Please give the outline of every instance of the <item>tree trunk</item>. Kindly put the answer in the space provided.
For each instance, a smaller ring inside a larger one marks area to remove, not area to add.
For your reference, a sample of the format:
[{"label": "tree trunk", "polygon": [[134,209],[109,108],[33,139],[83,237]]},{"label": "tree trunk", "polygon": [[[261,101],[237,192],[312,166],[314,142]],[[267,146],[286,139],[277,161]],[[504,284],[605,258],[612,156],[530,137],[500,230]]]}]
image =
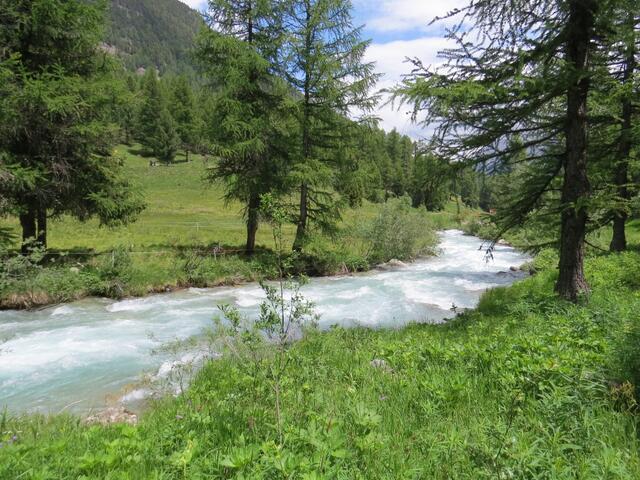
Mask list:
[{"label": "tree trunk", "polygon": [[300,191],[300,209],[295,240],[293,246],[293,250],[298,252],[302,250],[304,243],[308,218],[308,187],[306,183],[302,183]]},{"label": "tree trunk", "polygon": [[587,102],[590,85],[588,74],[590,48],[596,5],[596,0],[571,0],[570,5],[570,13],[567,28],[567,57],[569,65],[576,77],[569,86],[567,94],[566,147],[564,161],[564,180],[562,190],[562,217],[559,271],[559,276],[556,286],[557,293],[562,297],[576,303],[580,296],[589,292],[589,287],[584,274],[585,237],[588,214],[585,202],[590,195],[590,186],[587,174]]},{"label": "tree trunk", "polygon": [[[627,134],[622,135],[627,137],[627,141],[621,139],[620,150],[626,149],[626,156],[619,159],[615,167],[615,183],[619,200],[626,203],[630,199],[630,195],[628,187],[628,161],[630,150],[630,144]],[[613,224],[612,240],[610,246],[610,251],[615,252],[621,252],[627,250],[626,229],[626,223],[629,215],[624,210],[620,210],[615,213]],[[629,129],[631,128],[629,115]]]},{"label": "tree trunk", "polygon": [[22,230],[22,242],[21,251],[23,255],[29,255],[32,246],[32,242],[36,240],[37,235],[36,222],[36,214],[34,206],[29,206],[27,211],[20,214],[20,222]]},{"label": "tree trunk", "polygon": [[37,237],[36,242],[39,247],[46,249],[47,247],[47,213],[46,208],[40,207],[39,206],[37,214]]},{"label": "tree trunk", "polygon": [[[617,161],[615,166],[614,181],[616,187],[618,199],[625,204],[630,200],[630,194],[628,186],[629,180],[629,160],[632,146],[631,137],[633,106],[630,93],[625,92],[622,102],[622,120]],[[633,77],[636,67],[635,23],[634,12],[630,11],[628,25],[629,31],[633,36],[627,46],[623,78],[624,87],[633,81]],[[613,224],[613,234],[610,248],[611,252],[620,252],[626,250],[627,246],[625,227],[628,216],[625,210],[621,209],[615,213]]]},{"label": "tree trunk", "polygon": [[249,201],[247,216],[247,232],[246,253],[249,257],[255,253],[256,237],[259,224],[259,217],[260,199],[257,194],[252,194]]},{"label": "tree trunk", "polygon": [[[311,157],[312,148],[311,139],[311,87],[312,73],[309,64],[307,63],[304,74],[304,96],[302,124],[302,161],[308,163]],[[297,225],[296,235],[292,249],[296,252],[302,251],[305,242],[308,220],[308,213],[309,187],[306,181],[303,179],[300,190],[300,196],[299,215]],[[309,28],[311,20],[311,6],[307,2],[306,6],[305,29],[305,58],[310,58],[313,45],[313,41],[311,29]]]}]

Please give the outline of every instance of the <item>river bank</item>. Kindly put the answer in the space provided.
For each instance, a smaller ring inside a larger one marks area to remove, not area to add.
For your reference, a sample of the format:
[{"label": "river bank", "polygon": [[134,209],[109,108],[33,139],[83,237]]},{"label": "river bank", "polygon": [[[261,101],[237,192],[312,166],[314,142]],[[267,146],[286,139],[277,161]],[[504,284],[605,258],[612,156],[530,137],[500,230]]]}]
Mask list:
[{"label": "river bank", "polygon": [[[0,309],[30,309],[77,300],[87,297],[100,297],[117,299],[140,297],[155,293],[180,290],[186,288],[205,288],[237,285],[249,282],[273,279],[278,277],[277,258],[271,248],[261,248],[253,256],[246,256],[235,247],[209,243],[198,245],[140,251],[132,246],[121,246],[110,251],[89,256],[52,250],[43,259],[42,255],[27,257],[5,255],[0,273]],[[456,226],[456,217],[448,212],[434,213],[410,208],[405,199],[391,200],[386,204],[367,207],[366,215],[352,218],[331,237],[318,234],[313,236],[305,248],[304,254],[287,258],[291,275],[323,276],[366,271],[381,263],[394,259],[408,261],[421,256],[433,254],[437,241],[436,230]]]},{"label": "river bank", "polygon": [[[105,407],[105,397],[126,387],[132,399],[139,397],[138,392],[131,394],[144,371],[156,378],[173,363],[191,358],[192,351],[181,351],[153,356],[153,351],[170,341],[190,339],[211,325],[219,304],[235,305],[246,318],[255,318],[265,294],[257,284],[213,289],[191,289],[143,298],[123,300],[91,299],[34,312],[0,312],[0,336],[9,338],[2,346],[5,352],[0,370],[0,395],[10,407],[30,410],[55,411],[74,403],[77,411]],[[356,275],[312,279],[302,290],[303,295],[315,303],[321,329],[328,329],[335,325],[346,327],[399,328],[411,322],[439,322],[465,309],[474,307],[485,289],[509,284],[526,274],[509,270],[527,261],[526,257],[505,246],[499,246],[492,262],[486,263],[480,240],[457,231],[441,233],[442,255],[395,267]]]},{"label": "river bank", "polygon": [[[87,426],[75,416],[7,415],[1,425],[0,478],[74,477],[102,478],[115,475],[131,478],[272,478],[282,476],[316,478],[491,478],[574,477],[577,471],[582,478],[637,478],[640,474],[640,451],[635,388],[640,361],[639,288],[640,253],[588,257],[586,272],[593,290],[589,303],[576,306],[560,301],[553,293],[557,257],[546,251],[535,260],[538,274],[508,287],[484,292],[477,308],[441,325],[410,325],[401,329],[338,328],[312,333],[291,348],[292,363],[285,373],[281,401],[284,431],[281,441],[275,424],[273,391],[264,375],[248,376],[230,357],[208,363],[183,395],[154,402],[135,425]],[[121,306],[146,308],[150,305],[129,303]],[[437,284],[452,284],[438,276]]]}]

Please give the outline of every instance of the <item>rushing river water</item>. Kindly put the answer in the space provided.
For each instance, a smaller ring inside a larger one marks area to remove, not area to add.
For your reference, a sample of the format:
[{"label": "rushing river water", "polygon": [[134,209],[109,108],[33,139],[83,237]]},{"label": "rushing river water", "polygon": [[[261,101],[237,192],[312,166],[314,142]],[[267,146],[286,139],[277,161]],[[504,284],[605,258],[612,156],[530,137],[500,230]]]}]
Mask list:
[{"label": "rushing river water", "polygon": [[[189,290],[137,299],[114,301],[103,299],[89,299],[34,312],[0,311],[0,349],[0,407],[6,405],[12,411],[33,411],[56,412],[71,404],[74,411],[87,411],[121,399],[124,386],[138,383],[143,372],[154,374],[167,370],[169,360],[151,351],[169,341],[192,337],[211,325],[219,304],[235,304],[246,317],[255,317],[264,294],[257,284],[243,286]],[[454,231],[441,232],[441,255],[389,270],[379,270],[352,276],[313,279],[303,289],[304,296],[315,303],[322,329],[333,325],[396,328],[411,322],[439,322],[452,316],[451,307],[470,308],[476,305],[481,294],[488,288],[511,284],[523,275],[509,270],[527,261],[527,257],[509,247],[498,246],[491,261],[487,262],[479,239]]]}]

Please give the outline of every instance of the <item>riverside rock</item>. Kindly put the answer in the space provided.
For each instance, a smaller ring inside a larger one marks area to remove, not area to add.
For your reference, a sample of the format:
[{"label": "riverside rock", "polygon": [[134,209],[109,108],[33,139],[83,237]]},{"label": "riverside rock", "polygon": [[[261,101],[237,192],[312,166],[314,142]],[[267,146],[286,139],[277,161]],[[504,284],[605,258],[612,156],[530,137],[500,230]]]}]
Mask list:
[{"label": "riverside rock", "polygon": [[393,269],[406,267],[407,265],[406,263],[401,261],[397,259],[392,259],[387,262],[380,265],[379,266],[378,268],[384,270],[389,270]]},{"label": "riverside rock", "polygon": [[110,407],[86,418],[85,422],[88,424],[98,424],[102,425],[119,424],[127,424],[134,425],[138,423],[138,416],[132,412],[123,407]]}]

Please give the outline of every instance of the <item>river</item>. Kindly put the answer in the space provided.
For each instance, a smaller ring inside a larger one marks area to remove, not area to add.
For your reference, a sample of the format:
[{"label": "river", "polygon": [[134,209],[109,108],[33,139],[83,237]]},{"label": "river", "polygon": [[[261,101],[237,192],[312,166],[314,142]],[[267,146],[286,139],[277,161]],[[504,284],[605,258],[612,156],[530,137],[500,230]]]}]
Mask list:
[{"label": "river", "polygon": [[[167,370],[171,359],[151,352],[164,343],[197,335],[210,326],[220,304],[235,304],[246,317],[255,317],[263,297],[261,288],[254,283],[243,286],[188,290],[136,299],[123,300],[89,299],[37,311],[0,311],[0,407],[7,406],[11,412],[57,412],[64,408],[79,412],[102,408],[108,404],[137,400],[136,391],[123,397],[125,387],[138,384],[143,373],[154,375]],[[412,322],[440,322],[453,316],[452,307],[474,308],[485,289],[512,283],[525,274],[510,272],[510,267],[519,266],[529,259],[509,246],[497,246],[492,260],[486,262],[480,239],[450,230],[441,233],[440,255],[390,269],[380,269],[358,275],[312,279],[302,290],[304,296],[315,303],[321,329],[338,324],[346,327],[397,328]]]}]

